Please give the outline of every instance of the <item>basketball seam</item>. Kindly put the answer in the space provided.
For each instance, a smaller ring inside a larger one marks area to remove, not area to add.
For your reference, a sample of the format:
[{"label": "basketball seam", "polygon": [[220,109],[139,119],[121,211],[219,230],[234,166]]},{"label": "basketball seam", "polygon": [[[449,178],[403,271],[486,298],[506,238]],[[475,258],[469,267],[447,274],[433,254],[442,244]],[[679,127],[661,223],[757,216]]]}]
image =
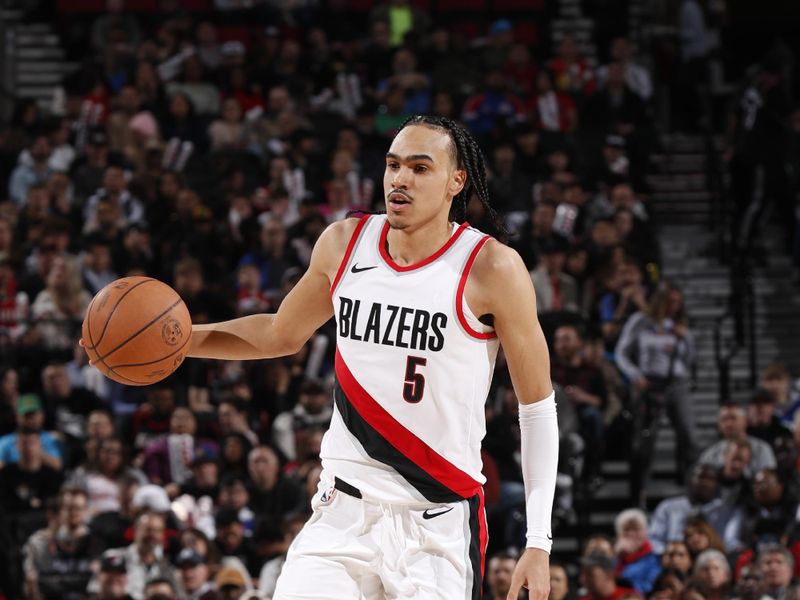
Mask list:
[{"label": "basketball seam", "polygon": [[169,358],[184,349],[187,344],[191,341],[191,337],[188,337],[181,346],[169,354],[164,356],[161,358],[146,362],[138,363],[118,364],[120,365],[109,366],[108,368],[112,369],[116,369],[126,367],[133,367],[144,366],[159,362]]},{"label": "basketball seam", "polygon": [[180,296],[176,301],[161,313],[155,317],[141,328],[126,339],[121,342],[115,347],[100,358],[105,359],[133,339],[143,332],[172,310],[176,306],[182,302]]},{"label": "basketball seam", "polygon": [[107,317],[102,330],[99,338],[95,347],[101,343],[107,330],[108,325],[116,310],[122,302],[123,299],[131,292],[138,287],[144,284],[152,281],[156,281],[155,279],[149,278],[134,285],[127,290],[118,298],[116,303]]}]

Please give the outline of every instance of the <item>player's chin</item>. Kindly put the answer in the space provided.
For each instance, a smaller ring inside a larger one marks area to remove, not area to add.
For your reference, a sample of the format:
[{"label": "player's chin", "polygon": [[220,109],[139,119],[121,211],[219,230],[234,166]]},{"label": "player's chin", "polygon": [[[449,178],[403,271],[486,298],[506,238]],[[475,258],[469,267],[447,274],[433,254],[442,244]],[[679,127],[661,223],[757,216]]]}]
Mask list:
[{"label": "player's chin", "polygon": [[387,220],[389,224],[390,228],[395,229],[401,230],[407,228],[410,224],[408,219],[404,216],[398,215],[393,213],[390,208],[387,212]]}]

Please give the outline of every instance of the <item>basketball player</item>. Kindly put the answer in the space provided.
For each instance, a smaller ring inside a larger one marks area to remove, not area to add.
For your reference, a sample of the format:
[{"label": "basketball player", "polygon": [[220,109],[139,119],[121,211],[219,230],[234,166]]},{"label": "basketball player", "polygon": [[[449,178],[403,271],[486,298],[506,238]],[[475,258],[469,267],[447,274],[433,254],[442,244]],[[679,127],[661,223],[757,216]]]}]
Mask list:
[{"label": "basketball player", "polygon": [[292,545],[274,595],[275,600],[416,598],[449,600],[480,598],[487,536],[483,503],[480,446],[485,433],[484,407],[499,344],[503,345],[519,404],[523,471],[527,500],[527,549],[516,566],[508,599],[516,599],[522,586],[528,587],[530,599],[545,600],[549,589],[550,522],[556,475],[558,435],[547,347],[537,320],[534,291],[527,269],[516,252],[465,224],[448,220],[452,211],[463,216],[467,200],[474,192],[489,209],[483,156],[470,134],[450,120],[433,117],[413,117],[404,124],[387,153],[384,180],[386,214],[347,219],[330,225],[316,243],[308,270],[275,314],[258,314],[226,322],[194,326],[190,356],[220,359],[260,359],[295,354],[319,327],[334,316],[337,324],[335,411],[321,450],[323,471],[311,518]]}]

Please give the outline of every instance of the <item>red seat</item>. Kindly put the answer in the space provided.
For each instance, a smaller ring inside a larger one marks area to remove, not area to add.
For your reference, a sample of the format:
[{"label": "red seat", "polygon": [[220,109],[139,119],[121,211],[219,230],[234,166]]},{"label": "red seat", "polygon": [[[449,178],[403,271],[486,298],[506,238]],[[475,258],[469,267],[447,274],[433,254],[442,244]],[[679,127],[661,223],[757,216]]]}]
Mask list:
[{"label": "red seat", "polygon": [[545,4],[544,0],[493,0],[492,4],[494,9],[499,12],[506,11],[521,11],[525,10],[532,11],[543,11]]},{"label": "red seat", "polygon": [[455,12],[476,11],[487,10],[487,0],[436,0],[435,7],[439,12]]},{"label": "red seat", "polygon": [[519,22],[514,25],[514,34],[515,40],[530,46],[537,46],[539,43],[539,32],[536,23],[532,22]]},{"label": "red seat", "polygon": [[218,40],[222,43],[229,41],[239,41],[247,47],[251,46],[254,31],[252,26],[219,26],[217,29]]},{"label": "red seat", "polygon": [[360,12],[367,12],[372,9],[375,3],[373,0],[349,0],[349,3],[348,3],[350,10]]}]

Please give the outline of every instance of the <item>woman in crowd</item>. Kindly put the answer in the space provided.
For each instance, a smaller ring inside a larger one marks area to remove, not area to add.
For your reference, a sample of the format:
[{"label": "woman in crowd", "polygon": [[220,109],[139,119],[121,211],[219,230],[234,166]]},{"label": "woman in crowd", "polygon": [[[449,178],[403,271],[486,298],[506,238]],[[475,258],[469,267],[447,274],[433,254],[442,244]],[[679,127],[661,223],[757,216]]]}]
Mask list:
[{"label": "woman in crowd", "polygon": [[697,448],[689,384],[696,356],[694,336],[689,328],[682,290],[670,283],[662,282],[651,298],[646,309],[635,313],[624,326],[616,346],[615,355],[618,366],[632,384],[635,395],[635,445],[632,455],[632,501],[642,507],[645,499],[644,487],[649,474],[661,413],[666,412],[676,432],[676,456],[679,475],[688,472],[697,455]]}]

